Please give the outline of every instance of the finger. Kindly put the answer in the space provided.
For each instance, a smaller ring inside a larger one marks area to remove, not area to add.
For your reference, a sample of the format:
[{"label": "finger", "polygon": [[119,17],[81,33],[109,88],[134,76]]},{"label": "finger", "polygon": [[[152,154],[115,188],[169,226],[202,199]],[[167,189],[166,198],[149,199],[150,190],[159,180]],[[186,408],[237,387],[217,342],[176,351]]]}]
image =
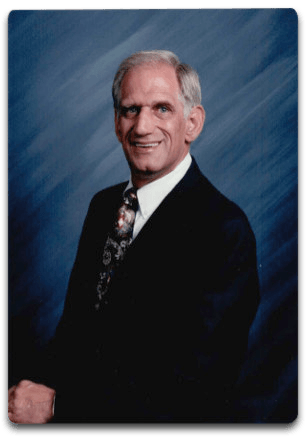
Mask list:
[{"label": "finger", "polygon": [[17,423],[15,420],[14,414],[13,413],[9,411],[8,413],[8,417],[10,421],[10,422],[15,423]]},{"label": "finger", "polygon": [[15,392],[16,388],[16,386],[11,386],[13,387],[9,388],[8,393],[8,399],[12,399],[10,398],[14,397]]},{"label": "finger", "polygon": [[8,408],[9,412],[12,412],[14,408],[15,394],[15,392],[16,386],[12,387],[8,390]]},{"label": "finger", "polygon": [[14,412],[14,403],[12,399],[10,401],[9,399],[8,406],[8,411],[10,412]]}]

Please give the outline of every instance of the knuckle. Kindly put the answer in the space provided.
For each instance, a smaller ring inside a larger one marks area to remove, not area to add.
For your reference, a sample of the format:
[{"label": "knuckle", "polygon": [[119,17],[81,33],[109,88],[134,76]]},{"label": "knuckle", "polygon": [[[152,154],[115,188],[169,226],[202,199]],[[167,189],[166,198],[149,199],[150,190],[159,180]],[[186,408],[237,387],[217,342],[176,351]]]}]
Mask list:
[{"label": "knuckle", "polygon": [[13,398],[15,402],[22,398],[22,397],[24,393],[24,392],[23,388],[19,388],[17,387]]},{"label": "knuckle", "polygon": [[20,381],[16,388],[16,390],[22,390],[27,388],[33,383],[30,380],[24,379]]},{"label": "knuckle", "polygon": [[24,379],[20,381],[18,385],[20,387],[28,387],[31,383],[31,381]]}]

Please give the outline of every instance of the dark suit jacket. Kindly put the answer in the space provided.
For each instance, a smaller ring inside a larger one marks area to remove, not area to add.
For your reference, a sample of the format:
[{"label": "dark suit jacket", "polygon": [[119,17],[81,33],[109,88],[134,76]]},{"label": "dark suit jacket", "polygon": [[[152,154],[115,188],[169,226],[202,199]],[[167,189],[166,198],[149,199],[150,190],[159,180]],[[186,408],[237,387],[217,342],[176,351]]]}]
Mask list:
[{"label": "dark suit jacket", "polygon": [[49,362],[52,367],[49,383],[57,389],[55,412],[57,422],[185,422],[228,421],[231,398],[247,346],[249,329],[258,305],[258,285],[255,240],[246,216],[237,206],[218,192],[202,174],[194,160],[185,176],[161,204],[133,242],[113,280],[103,310],[98,313],[95,309],[97,280],[104,243],[111,227],[126,183],[101,191],[93,198],[86,218],[70,280],[63,316],[57,330]]}]

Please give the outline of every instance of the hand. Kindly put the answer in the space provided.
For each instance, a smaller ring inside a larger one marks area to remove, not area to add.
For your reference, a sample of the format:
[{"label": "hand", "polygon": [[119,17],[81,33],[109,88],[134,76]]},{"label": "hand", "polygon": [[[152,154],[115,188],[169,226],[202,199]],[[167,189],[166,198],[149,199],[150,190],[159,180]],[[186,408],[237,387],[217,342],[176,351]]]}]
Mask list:
[{"label": "hand", "polygon": [[51,420],[53,416],[53,407],[55,392],[56,391],[44,385],[35,383],[28,380],[23,380],[16,385],[10,388],[8,392],[8,416],[11,422],[22,424],[44,424]]}]

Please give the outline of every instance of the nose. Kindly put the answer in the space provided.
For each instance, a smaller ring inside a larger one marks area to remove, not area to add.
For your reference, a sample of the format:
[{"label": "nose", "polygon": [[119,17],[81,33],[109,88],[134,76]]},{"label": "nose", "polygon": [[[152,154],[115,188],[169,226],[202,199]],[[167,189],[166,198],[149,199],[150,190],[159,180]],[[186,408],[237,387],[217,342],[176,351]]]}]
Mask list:
[{"label": "nose", "polygon": [[154,125],[153,116],[151,113],[149,108],[142,107],[139,113],[136,118],[134,126],[134,134],[137,136],[145,136],[151,134],[154,128]]}]

